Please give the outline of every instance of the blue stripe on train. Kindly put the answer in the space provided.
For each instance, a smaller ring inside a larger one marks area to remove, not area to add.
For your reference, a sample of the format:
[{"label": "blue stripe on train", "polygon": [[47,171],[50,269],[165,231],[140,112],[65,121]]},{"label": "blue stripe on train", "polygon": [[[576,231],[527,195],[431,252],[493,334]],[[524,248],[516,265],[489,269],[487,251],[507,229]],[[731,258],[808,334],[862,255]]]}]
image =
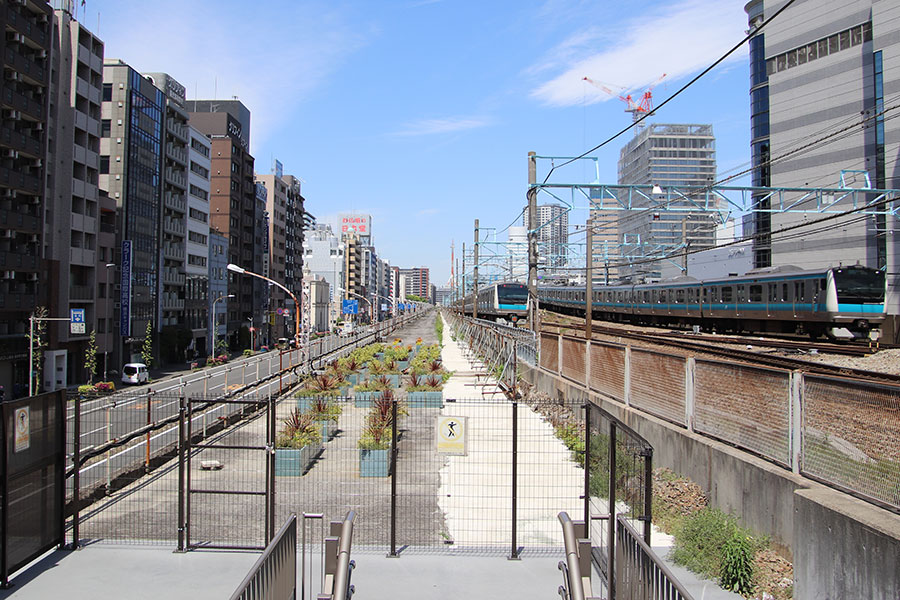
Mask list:
[{"label": "blue stripe on train", "polygon": [[523,304],[498,304],[499,310],[519,310],[523,311],[527,310],[527,305]]}]

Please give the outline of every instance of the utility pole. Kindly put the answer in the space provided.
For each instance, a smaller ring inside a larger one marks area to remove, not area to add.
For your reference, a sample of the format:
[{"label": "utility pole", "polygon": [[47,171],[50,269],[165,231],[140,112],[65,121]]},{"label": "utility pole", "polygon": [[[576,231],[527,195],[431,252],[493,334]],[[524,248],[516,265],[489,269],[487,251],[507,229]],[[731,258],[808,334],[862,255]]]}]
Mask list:
[{"label": "utility pole", "polygon": [[[461,292],[461,296],[464,300],[467,296],[466,279],[465,273],[466,265],[466,254],[465,243],[463,243],[462,263],[461,274],[461,281],[462,287]],[[463,303],[463,311],[465,314],[465,300]]]},{"label": "utility pole", "polygon": [[479,281],[478,265],[479,257],[479,220],[475,218],[474,225],[474,238],[475,242],[474,251],[474,255],[473,278],[474,276],[473,287],[474,296],[473,303],[473,318],[478,319],[478,303]]},{"label": "utility pole", "polygon": [[592,340],[592,319],[593,297],[593,285],[592,287],[593,273],[592,269],[593,263],[593,227],[590,216],[588,215],[586,231],[586,253],[585,294],[585,336],[586,340]]},{"label": "utility pole", "polygon": [[527,239],[528,243],[528,269],[529,311],[529,323],[532,331],[539,331],[537,293],[537,265],[538,261],[537,250],[537,236],[536,227],[537,217],[536,188],[532,187],[536,184],[536,152],[528,152],[528,178],[529,188],[527,193],[528,203],[527,209],[528,221]]},{"label": "utility pole", "polygon": [[686,217],[682,219],[681,225],[682,227],[682,242],[683,248],[682,261],[683,275],[688,276],[688,256],[687,252],[688,246],[687,240]]}]

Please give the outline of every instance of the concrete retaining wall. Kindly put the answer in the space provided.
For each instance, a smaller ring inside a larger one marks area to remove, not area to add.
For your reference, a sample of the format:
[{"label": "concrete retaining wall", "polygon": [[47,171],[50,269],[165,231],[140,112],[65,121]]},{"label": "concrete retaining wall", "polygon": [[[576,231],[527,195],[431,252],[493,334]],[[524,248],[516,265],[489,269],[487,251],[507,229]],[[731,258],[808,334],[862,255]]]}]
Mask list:
[{"label": "concrete retaining wall", "polygon": [[[522,367],[523,376],[540,391],[554,398],[563,397],[569,400],[589,401],[615,415],[649,441],[654,448],[654,466],[664,466],[693,480],[707,492],[712,505],[739,517],[745,526],[770,537],[776,549],[794,562],[796,584],[794,598],[802,600],[865,598],[900,598],[898,583],[900,568],[900,516],[811,481],[753,455],[628,407],[546,371]],[[863,573],[868,579],[868,594],[860,594],[846,587],[847,582],[856,585]],[[838,544],[833,541],[828,528],[847,533]],[[868,525],[876,515],[882,529],[874,533]],[[833,571],[851,571],[855,576],[843,579]]]}]

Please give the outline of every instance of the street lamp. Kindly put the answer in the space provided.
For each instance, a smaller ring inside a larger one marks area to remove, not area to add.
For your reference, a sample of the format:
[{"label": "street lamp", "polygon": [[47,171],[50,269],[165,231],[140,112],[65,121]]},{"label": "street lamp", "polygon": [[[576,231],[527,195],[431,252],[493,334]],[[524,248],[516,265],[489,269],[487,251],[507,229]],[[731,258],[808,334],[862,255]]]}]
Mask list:
[{"label": "street lamp", "polygon": [[254,349],[253,336],[254,331],[253,324],[253,318],[252,316],[247,318],[250,323],[251,349],[252,350]]},{"label": "street lamp", "polygon": [[225,298],[234,298],[236,294],[228,294],[226,295],[222,295],[215,299],[212,304],[211,315],[211,322],[212,326],[211,330],[212,334],[211,345],[211,356],[216,356],[216,344],[218,337],[218,326],[215,309],[216,303]]},{"label": "street lamp", "polygon": [[117,266],[113,263],[108,263],[105,265],[106,271],[106,298],[104,316],[105,323],[104,330],[106,338],[104,345],[104,371],[103,380],[107,381],[107,360],[109,345],[109,335],[112,331],[109,323],[110,301],[112,298],[111,291],[112,287],[109,275],[109,268]]},{"label": "street lamp", "polygon": [[264,280],[278,287],[286,292],[293,300],[295,304],[295,343],[298,350],[301,346],[300,341],[300,304],[293,292],[283,285],[265,276],[255,273],[237,265],[229,263],[227,269],[236,273],[250,275]]}]

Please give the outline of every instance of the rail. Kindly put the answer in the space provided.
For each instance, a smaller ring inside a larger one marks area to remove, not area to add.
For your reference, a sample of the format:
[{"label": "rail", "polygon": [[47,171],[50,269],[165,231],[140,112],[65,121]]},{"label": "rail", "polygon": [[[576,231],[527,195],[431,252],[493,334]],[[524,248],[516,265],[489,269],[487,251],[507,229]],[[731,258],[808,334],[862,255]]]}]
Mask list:
[{"label": "rail", "polygon": [[231,596],[231,600],[255,600],[284,599],[296,597],[296,579],[297,517],[292,513],[255,563],[248,574]]},{"label": "rail", "polygon": [[[558,568],[562,571],[564,583],[557,589],[562,600],[585,600],[586,595],[582,572],[582,566],[583,560],[581,556],[579,542],[576,538],[575,525],[567,513],[563,511],[558,514],[558,518],[562,526],[566,560],[558,562]],[[588,582],[590,573],[590,553],[588,544],[587,557],[588,561],[587,568]]]},{"label": "rail", "polygon": [[630,525],[624,515],[617,515],[616,540],[615,548],[616,560],[616,599],[641,600],[693,600],[693,597],[643,539],[641,535]]}]

